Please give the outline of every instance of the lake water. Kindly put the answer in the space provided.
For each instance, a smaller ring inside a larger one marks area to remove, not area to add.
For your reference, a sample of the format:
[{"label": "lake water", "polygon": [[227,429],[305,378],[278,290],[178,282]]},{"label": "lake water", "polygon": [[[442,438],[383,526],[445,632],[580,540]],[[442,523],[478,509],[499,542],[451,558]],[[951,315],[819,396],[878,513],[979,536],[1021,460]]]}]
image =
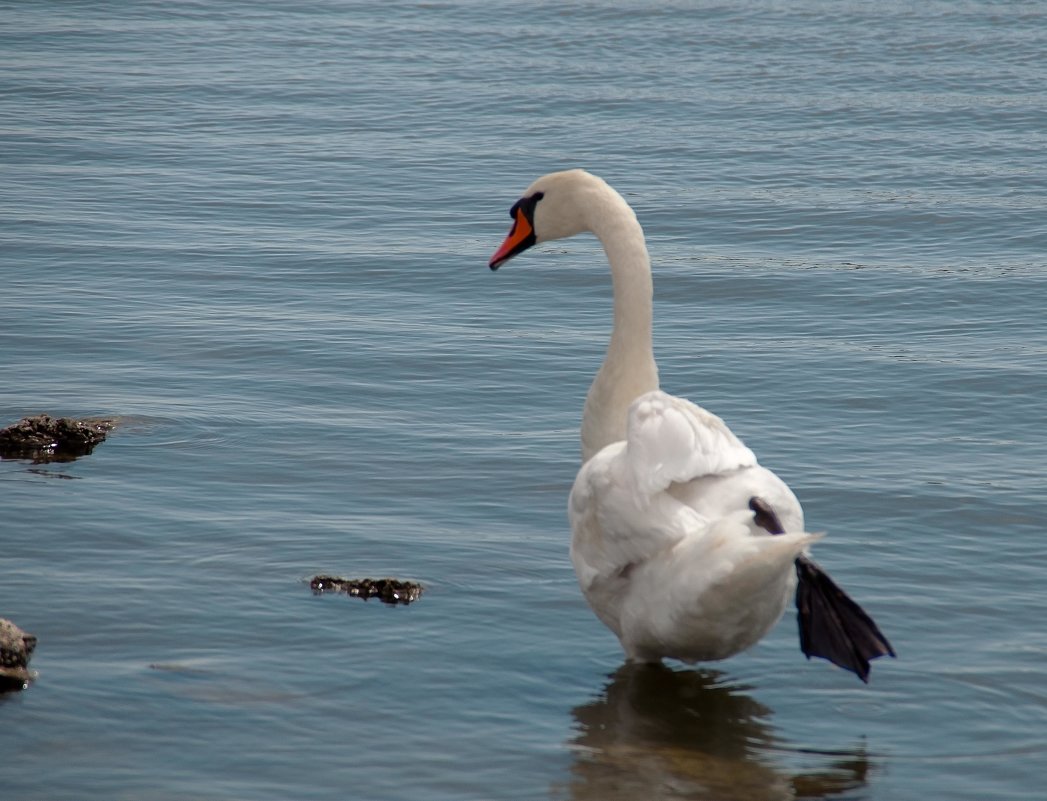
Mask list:
[{"label": "lake water", "polygon": [[[0,783],[4,800],[322,799],[1030,799],[1041,793],[1047,752],[1047,578],[1043,524],[1047,507],[1047,7],[1035,2],[366,3],[308,2],[2,3],[0,13],[0,426],[32,413],[117,416],[120,428],[90,456],[65,464],[0,461],[0,613],[39,637],[33,686],[0,700]],[[604,258],[592,237],[539,248],[492,275],[485,263],[508,229],[507,209],[538,174],[576,165],[604,176],[631,201],[646,229],[656,275],[656,345],[664,387],[715,410],[801,497],[822,564],[873,614],[900,656],[874,663],[871,685],[799,653],[792,613],[752,652],[695,669],[633,670],[582,600],[567,557],[566,497],[577,466],[580,407],[608,337],[610,293]],[[421,580],[427,593],[409,608],[311,593],[305,580],[317,573]]]}]

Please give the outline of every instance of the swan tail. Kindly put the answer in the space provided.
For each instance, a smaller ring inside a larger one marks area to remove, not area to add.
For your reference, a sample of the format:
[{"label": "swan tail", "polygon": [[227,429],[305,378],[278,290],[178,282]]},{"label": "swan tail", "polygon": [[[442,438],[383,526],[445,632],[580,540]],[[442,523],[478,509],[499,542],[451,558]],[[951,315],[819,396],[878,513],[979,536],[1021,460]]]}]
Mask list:
[{"label": "swan tail", "polygon": [[795,598],[801,649],[808,659],[814,656],[823,658],[842,668],[854,672],[863,682],[868,683],[870,660],[887,655],[895,657],[895,652],[872,618],[835,583],[824,570],[806,556],[800,555],[795,562],[798,580]]}]

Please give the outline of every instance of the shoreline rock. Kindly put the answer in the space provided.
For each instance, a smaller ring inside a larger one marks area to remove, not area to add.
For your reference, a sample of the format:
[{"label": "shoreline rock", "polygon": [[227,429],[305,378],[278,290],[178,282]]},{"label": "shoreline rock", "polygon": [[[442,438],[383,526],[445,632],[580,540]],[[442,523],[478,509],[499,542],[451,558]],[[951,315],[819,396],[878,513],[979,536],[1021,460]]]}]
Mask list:
[{"label": "shoreline rock", "polygon": [[0,693],[25,689],[33,677],[28,668],[29,661],[37,643],[37,638],[21,629],[9,620],[0,617]]},{"label": "shoreline rock", "polygon": [[0,458],[13,459],[32,459],[34,463],[67,462],[91,453],[115,426],[115,420],[103,418],[53,418],[46,413],[24,418],[13,425],[0,430]]},{"label": "shoreline rock", "polygon": [[351,579],[322,575],[311,578],[310,586],[314,593],[319,595],[328,592],[341,592],[353,597],[359,597],[365,599],[376,598],[387,605],[407,605],[417,600],[423,592],[423,586],[417,583],[390,578],[369,578]]}]

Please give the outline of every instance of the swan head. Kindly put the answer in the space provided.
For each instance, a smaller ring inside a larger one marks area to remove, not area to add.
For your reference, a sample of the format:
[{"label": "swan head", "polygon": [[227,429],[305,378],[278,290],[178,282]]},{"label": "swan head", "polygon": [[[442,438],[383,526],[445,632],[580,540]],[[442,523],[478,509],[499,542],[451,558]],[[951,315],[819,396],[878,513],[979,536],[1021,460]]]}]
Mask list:
[{"label": "swan head", "polygon": [[550,173],[536,180],[510,209],[513,224],[505,240],[488,262],[492,271],[537,243],[570,237],[580,233],[593,231],[599,215],[611,199],[624,203],[619,194],[601,179],[581,169]]}]

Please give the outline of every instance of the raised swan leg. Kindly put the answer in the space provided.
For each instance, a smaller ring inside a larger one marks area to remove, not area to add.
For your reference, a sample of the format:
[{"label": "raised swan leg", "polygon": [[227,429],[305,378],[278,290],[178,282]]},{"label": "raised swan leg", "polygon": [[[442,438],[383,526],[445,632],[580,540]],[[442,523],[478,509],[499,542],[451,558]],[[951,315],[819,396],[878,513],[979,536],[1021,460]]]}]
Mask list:
[{"label": "raised swan leg", "polygon": [[[798,579],[795,598],[801,650],[809,659],[813,656],[824,658],[836,665],[853,672],[867,684],[870,670],[869,660],[886,655],[894,657],[895,652],[872,618],[832,580],[826,572],[808,557],[801,555],[794,561]],[[751,498],[749,505],[754,513],[755,523],[772,534],[783,534],[784,530],[772,507],[760,498]]]}]

